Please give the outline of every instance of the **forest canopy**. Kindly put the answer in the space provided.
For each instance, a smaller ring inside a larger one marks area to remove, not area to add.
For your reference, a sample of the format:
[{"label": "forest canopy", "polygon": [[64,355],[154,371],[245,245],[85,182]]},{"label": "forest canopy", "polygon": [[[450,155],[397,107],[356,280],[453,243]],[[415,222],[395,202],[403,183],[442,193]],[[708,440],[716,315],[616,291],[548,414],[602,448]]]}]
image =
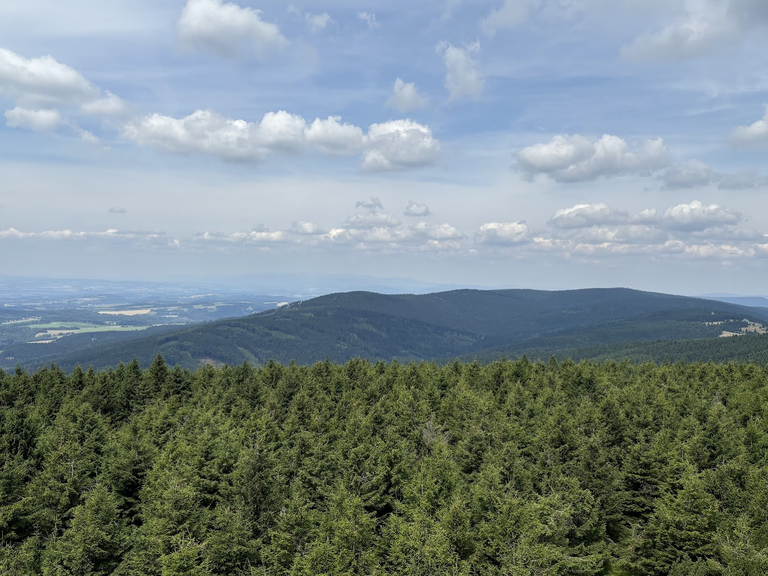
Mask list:
[{"label": "forest canopy", "polygon": [[194,371],[168,367],[159,356],[147,371],[134,362],[101,372],[77,368],[71,375],[55,367],[0,374],[0,573],[15,575],[317,575],[321,574],[496,575],[765,575],[768,571],[768,368],[750,364],[664,364],[504,361],[491,363],[405,364],[353,360],[339,364],[202,367]]}]

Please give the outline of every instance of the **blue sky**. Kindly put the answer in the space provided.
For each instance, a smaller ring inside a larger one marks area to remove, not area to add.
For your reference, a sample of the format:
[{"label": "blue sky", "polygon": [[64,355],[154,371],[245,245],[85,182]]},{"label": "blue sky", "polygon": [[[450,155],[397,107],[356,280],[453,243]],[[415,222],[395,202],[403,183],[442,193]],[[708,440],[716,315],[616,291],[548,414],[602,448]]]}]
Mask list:
[{"label": "blue sky", "polygon": [[762,0],[434,0],[418,2],[304,2],[191,0],[7,1],[0,4],[0,260],[5,274],[168,280],[261,273],[364,274],[457,285],[553,288],[620,286],[687,293],[722,292],[761,293],[768,262],[768,4]]}]

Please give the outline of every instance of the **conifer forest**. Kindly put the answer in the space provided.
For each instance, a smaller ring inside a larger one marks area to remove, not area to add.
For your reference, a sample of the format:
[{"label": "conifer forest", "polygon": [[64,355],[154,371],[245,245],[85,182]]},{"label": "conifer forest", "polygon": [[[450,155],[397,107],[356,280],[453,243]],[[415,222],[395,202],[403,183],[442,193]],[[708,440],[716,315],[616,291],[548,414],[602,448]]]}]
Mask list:
[{"label": "conifer forest", "polygon": [[34,372],[0,372],[0,575],[252,576],[261,575],[487,575],[756,576],[768,573],[768,368],[750,364],[647,364],[515,360],[490,363],[406,364],[352,360],[344,364],[282,365],[169,368],[159,356],[147,371],[134,362],[101,372],[77,368],[71,375],[53,366]]}]

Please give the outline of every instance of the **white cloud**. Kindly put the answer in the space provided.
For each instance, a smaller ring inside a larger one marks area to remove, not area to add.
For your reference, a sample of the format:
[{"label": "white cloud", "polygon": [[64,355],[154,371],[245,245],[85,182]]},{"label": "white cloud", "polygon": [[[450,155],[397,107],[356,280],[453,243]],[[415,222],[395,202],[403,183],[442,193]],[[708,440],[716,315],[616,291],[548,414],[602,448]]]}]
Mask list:
[{"label": "white cloud", "polygon": [[232,3],[225,3],[220,0],[188,0],[183,10],[177,25],[178,34],[181,41],[193,47],[210,49],[223,56],[231,56],[241,53],[252,54],[261,59],[266,58],[269,53],[284,47],[288,42],[283,36],[276,24],[265,22],[261,19],[261,11],[242,7]]},{"label": "white cloud", "polygon": [[112,214],[124,214],[128,212],[125,208],[119,207],[113,207],[109,208],[108,212]]},{"label": "white cloud", "polygon": [[744,220],[744,216],[739,212],[714,204],[707,206],[698,201],[694,201],[689,204],[683,204],[669,208],[658,220],[658,225],[666,229],[687,232],[700,231],[720,226],[732,226],[738,224]]},{"label": "white cloud", "polygon": [[665,243],[668,239],[668,233],[653,226],[625,225],[613,227],[596,226],[589,228],[574,230],[575,234],[567,237],[583,244],[602,244],[609,243],[632,244],[652,244]]},{"label": "white cloud", "polygon": [[81,241],[90,240],[94,241],[127,242],[155,246],[162,246],[177,247],[179,243],[162,232],[122,231],[115,229],[109,229],[105,231],[95,231],[52,230],[41,232],[22,232],[14,228],[10,228],[6,230],[0,230],[0,240],[9,240],[70,241]]},{"label": "white cloud", "polygon": [[607,242],[598,244],[584,243],[578,243],[569,247],[569,251],[575,254],[592,256],[611,255],[619,256],[640,255],[677,256],[685,254],[685,244],[677,240],[671,240],[663,243],[641,244],[635,244],[616,242]]},{"label": "white cloud", "polygon": [[740,247],[724,244],[720,245],[714,244],[695,244],[686,246],[684,250],[684,254],[691,257],[703,259],[726,260],[736,258],[753,257],[755,253],[754,249]]},{"label": "white cloud", "polygon": [[660,177],[664,184],[663,189],[671,190],[686,189],[710,185],[718,182],[724,177],[705,164],[697,160],[691,160],[683,165],[676,165],[667,169]]},{"label": "white cloud", "polygon": [[[209,111],[199,110],[188,116],[180,119],[154,114],[136,120],[124,127],[123,134],[126,138],[139,144],[159,148],[171,153],[186,154],[193,152],[211,154],[228,161],[245,161],[258,162],[263,161],[270,151],[273,142],[285,147],[289,138],[301,138],[301,134],[296,134],[296,126],[301,123],[286,113],[269,113],[259,124],[238,120],[231,120]],[[280,119],[287,121],[283,127],[279,125]]]},{"label": "white cloud", "polygon": [[580,204],[569,208],[558,210],[549,221],[550,225],[556,228],[566,229],[592,227],[590,226],[603,225],[620,224],[628,222],[629,217],[628,213],[620,211],[605,204],[600,203],[598,204]]},{"label": "white cloud", "polygon": [[15,99],[23,106],[41,107],[84,103],[89,102],[98,97],[98,90],[76,70],[58,62],[50,56],[28,59],[8,50],[0,48],[0,93]]},{"label": "white cloud", "polygon": [[490,222],[482,225],[475,237],[476,242],[480,244],[507,245],[521,244],[529,241],[529,230],[526,222],[508,222],[504,223],[494,222]]},{"label": "white cloud", "polygon": [[348,124],[342,124],[339,117],[330,117],[324,120],[318,119],[308,126],[302,117],[283,111],[266,113],[259,123],[228,119],[210,111],[199,110],[181,119],[155,114],[136,119],[123,128],[124,137],[140,145],[153,146],[175,154],[205,153],[227,161],[262,163],[270,153],[279,150],[297,151],[304,145],[311,145],[326,153],[337,154],[352,154],[363,153],[363,168],[367,170],[404,170],[424,167],[436,163],[441,147],[428,127],[409,120],[395,120],[380,124],[373,124],[364,136],[361,128]]},{"label": "white cloud", "polygon": [[[31,129],[38,132],[53,132],[65,125],[69,127],[68,132],[91,144],[98,144],[98,138],[91,133],[79,127],[73,118],[80,114],[104,116],[124,111],[127,107],[122,100],[108,91],[104,94],[74,69],[58,62],[50,56],[28,59],[5,49],[0,48],[0,94],[15,99],[16,107],[5,112],[8,127]],[[66,121],[60,109],[65,111],[70,120]]]},{"label": "white cloud", "polygon": [[127,104],[122,99],[108,91],[105,96],[82,104],[81,109],[83,113],[95,116],[116,116],[124,114],[127,110]]},{"label": "white cloud", "polygon": [[447,69],[444,84],[449,93],[451,101],[466,97],[475,99],[479,99],[484,91],[485,83],[484,77],[475,58],[481,49],[478,41],[462,48],[456,47],[447,42],[441,42],[437,44],[436,51],[443,56],[444,63]]},{"label": "white cloud", "polygon": [[290,233],[306,236],[314,236],[327,234],[324,230],[314,223],[301,220],[299,221],[294,221],[289,231]]},{"label": "white cloud", "polygon": [[347,123],[341,124],[341,117],[335,116],[323,120],[317,119],[306,129],[306,136],[307,142],[318,147],[322,151],[333,154],[356,154],[362,150],[364,136],[361,128]]},{"label": "white cloud", "polygon": [[404,215],[414,217],[425,217],[430,215],[430,211],[429,207],[425,204],[421,204],[410,201],[409,202],[404,211]]},{"label": "white cloud", "polygon": [[30,129],[39,132],[55,132],[63,123],[63,119],[61,114],[56,109],[47,109],[31,110],[19,107],[5,112],[5,116],[7,125],[12,128],[21,128]]},{"label": "white cloud", "polygon": [[669,154],[661,139],[647,141],[636,151],[631,151],[626,141],[616,136],[605,135],[594,143],[579,135],[558,135],[551,139],[549,143],[537,144],[520,150],[517,154],[517,167],[529,180],[540,174],[549,176],[558,182],[576,182],[594,180],[605,177],[647,173],[665,168],[670,165]]},{"label": "white cloud", "polygon": [[79,127],[75,125],[76,126],[71,126],[72,130],[85,142],[91,145],[98,146],[100,142],[99,138],[92,133]]},{"label": "white cloud", "polygon": [[369,170],[402,170],[419,168],[435,164],[439,158],[441,150],[440,142],[434,138],[431,131],[428,127],[408,119],[409,120],[395,120],[379,124],[371,125],[365,139],[367,151],[364,155],[363,168]]},{"label": "white cloud", "polygon": [[384,210],[384,206],[378,197],[371,197],[369,201],[357,201],[355,207],[358,208],[362,208],[374,211],[375,210]]},{"label": "white cloud", "polygon": [[492,11],[489,15],[481,19],[480,26],[484,33],[490,36],[494,36],[499,30],[511,29],[525,22],[528,18],[531,11],[538,5],[540,0],[504,0],[503,5],[497,9]]},{"label": "white cloud", "polygon": [[410,228],[418,236],[432,240],[444,241],[449,240],[460,240],[465,238],[465,235],[453,226],[445,223],[432,226],[429,225],[425,222],[422,221]]},{"label": "white cloud", "polygon": [[377,21],[375,13],[363,12],[358,12],[358,19],[365,23],[371,29],[377,29],[380,27]]},{"label": "white cloud", "polygon": [[755,144],[768,143],[768,106],[766,106],[765,115],[759,120],[748,126],[740,126],[734,129],[731,135],[731,141],[733,144],[746,146]]},{"label": "white cloud", "polygon": [[428,106],[429,102],[428,98],[418,92],[415,83],[407,83],[398,77],[394,85],[393,92],[385,105],[393,108],[403,113],[424,108]]},{"label": "white cloud", "polygon": [[295,150],[304,142],[306,122],[301,116],[282,111],[266,113],[259,124],[256,135],[261,144],[273,149]]},{"label": "white cloud", "polygon": [[359,248],[369,248],[368,244],[375,244],[373,245],[386,244],[392,248],[402,248],[402,243],[409,239],[410,235],[408,230],[401,227],[376,227],[372,228],[338,228],[332,229],[329,233],[329,238],[332,242],[341,244],[348,243],[357,243]]},{"label": "white cloud", "polygon": [[316,34],[325,29],[329,25],[335,22],[333,18],[327,13],[317,15],[308,13],[305,15],[305,19],[313,34]]},{"label": "white cloud", "polygon": [[271,232],[262,228],[256,228],[248,232],[237,232],[228,236],[215,233],[211,234],[207,233],[199,237],[204,240],[223,241],[239,243],[268,244],[277,244],[287,242],[289,239],[287,234],[282,231]]}]

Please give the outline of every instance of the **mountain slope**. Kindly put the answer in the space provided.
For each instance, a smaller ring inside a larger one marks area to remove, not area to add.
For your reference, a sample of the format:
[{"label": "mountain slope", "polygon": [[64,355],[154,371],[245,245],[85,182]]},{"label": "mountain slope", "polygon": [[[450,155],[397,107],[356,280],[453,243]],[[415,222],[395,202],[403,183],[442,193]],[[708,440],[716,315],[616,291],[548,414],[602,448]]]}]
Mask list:
[{"label": "mountain slope", "polygon": [[386,295],[356,292],[324,296],[244,318],[219,321],[156,336],[139,338],[55,359],[65,368],[78,363],[102,368],[136,357],[146,366],[157,353],[162,353],[169,363],[193,367],[202,362],[237,364],[246,361],[259,364],[270,359],[308,363],[324,359],[343,361],[353,357],[411,360],[435,359],[483,353],[501,348],[565,349],[643,340],[714,338],[727,329],[739,332],[744,320],[768,324],[768,311],[715,301],[621,289],[594,289],[554,292],[527,290],[503,290],[493,291],[461,290],[425,295]]}]

